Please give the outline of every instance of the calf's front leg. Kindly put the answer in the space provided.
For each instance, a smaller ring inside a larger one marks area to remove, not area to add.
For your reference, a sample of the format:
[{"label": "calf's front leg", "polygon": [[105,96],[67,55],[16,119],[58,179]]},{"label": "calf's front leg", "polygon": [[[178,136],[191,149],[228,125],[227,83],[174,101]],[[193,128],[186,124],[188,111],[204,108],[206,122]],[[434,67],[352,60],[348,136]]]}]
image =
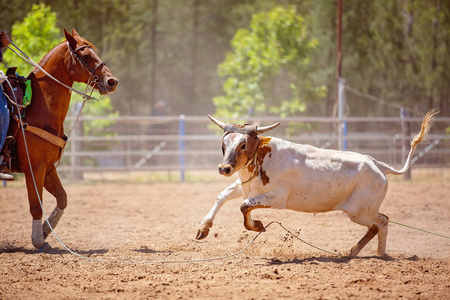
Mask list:
[{"label": "calf's front leg", "polygon": [[201,223],[198,231],[196,237],[197,241],[203,239],[207,237],[209,233],[210,227],[212,227],[213,221],[215,217],[219,210],[227,201],[235,199],[241,196],[241,192],[239,187],[236,182],[235,182],[221,192],[217,198],[213,207],[203,219]]}]

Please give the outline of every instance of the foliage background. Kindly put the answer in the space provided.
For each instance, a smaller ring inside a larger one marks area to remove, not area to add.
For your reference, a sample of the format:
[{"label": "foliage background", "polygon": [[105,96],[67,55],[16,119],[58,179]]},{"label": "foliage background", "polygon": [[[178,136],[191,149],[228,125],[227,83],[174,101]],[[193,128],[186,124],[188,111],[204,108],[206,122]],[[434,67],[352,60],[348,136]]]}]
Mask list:
[{"label": "foliage background", "polygon": [[[262,28],[277,28],[267,14],[280,8],[302,20],[299,30],[305,43],[288,45],[298,50],[309,44],[303,56],[294,56],[279,68],[270,68],[258,84],[263,96],[260,104],[269,105],[252,111],[256,115],[308,115],[331,116],[334,104],[336,45],[336,1],[328,0],[315,1],[311,0],[213,0],[209,1],[141,0],[46,0],[40,2],[49,6],[56,15],[57,39],[62,37],[62,28],[75,29],[100,49],[100,55],[119,79],[118,91],[111,97],[112,106],[123,115],[147,115],[152,113],[154,105],[162,99],[167,103],[167,114],[200,115],[220,111],[220,101],[229,104],[227,83],[233,75],[224,71],[228,59],[236,55],[243,44],[232,46],[244,32],[255,32],[253,20],[258,19]],[[432,107],[439,107],[442,117],[450,115],[450,8],[450,1],[438,0],[431,1],[393,0],[368,1],[346,0],[343,4],[343,55],[342,74],[349,86],[362,92],[417,111],[425,111]],[[0,0],[0,28],[8,31],[17,43],[36,43],[34,38],[17,34],[13,24],[22,21],[31,10],[34,2],[27,0],[18,0],[11,2]],[[350,94],[347,98],[350,116],[391,115],[396,117],[399,113],[388,106],[366,101]],[[248,107],[241,107],[233,96],[237,105],[223,109],[221,114],[248,114]],[[39,40],[41,50],[54,44],[54,38]],[[240,77],[246,88],[250,86]],[[49,11],[47,18],[53,18]]]}]

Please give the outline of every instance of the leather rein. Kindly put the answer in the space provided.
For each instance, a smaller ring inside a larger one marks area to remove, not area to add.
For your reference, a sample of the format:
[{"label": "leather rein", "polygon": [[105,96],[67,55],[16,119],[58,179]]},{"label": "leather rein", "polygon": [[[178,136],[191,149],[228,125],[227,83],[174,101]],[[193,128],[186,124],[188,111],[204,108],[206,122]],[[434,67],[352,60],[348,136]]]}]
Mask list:
[{"label": "leather rein", "polygon": [[[90,45],[84,45],[80,46],[75,49],[73,49],[71,45],[67,42],[68,49],[73,61],[75,56],[90,73],[90,77],[89,77],[87,85],[89,86],[90,84],[94,85],[98,84],[97,79],[98,81],[98,76],[94,74],[96,71],[103,66],[106,66],[106,63],[102,60],[93,70],[86,62],[77,52],[85,48],[89,48],[90,49],[95,53],[95,52]],[[92,78],[95,80],[91,81],[91,79]]]},{"label": "leather rein", "polygon": [[[14,116],[14,118],[19,125],[25,130],[31,132],[36,135],[42,138],[52,144],[60,148],[61,155],[65,147],[68,139],[66,135],[62,138],[46,131],[42,129],[35,127],[23,122],[21,118],[19,112],[19,116]],[[79,60],[82,64],[84,68],[88,70],[90,74],[87,84],[86,91],[89,86],[94,87],[98,82],[98,76],[94,74],[98,69],[107,64],[102,61],[93,69],[89,66],[86,62],[77,52],[85,48],[90,48],[94,52],[95,52],[90,45],[83,45],[73,49],[67,41],[68,50],[71,57],[75,63],[75,58]],[[49,74],[27,56],[16,46],[10,41],[10,43],[16,47],[21,53],[25,55],[27,59],[18,54],[20,56],[28,62],[36,67],[41,70],[52,79],[61,84],[70,90],[82,95],[85,100],[90,99],[96,99],[88,95],[77,91],[67,86]],[[13,49],[13,52],[17,53]]]}]

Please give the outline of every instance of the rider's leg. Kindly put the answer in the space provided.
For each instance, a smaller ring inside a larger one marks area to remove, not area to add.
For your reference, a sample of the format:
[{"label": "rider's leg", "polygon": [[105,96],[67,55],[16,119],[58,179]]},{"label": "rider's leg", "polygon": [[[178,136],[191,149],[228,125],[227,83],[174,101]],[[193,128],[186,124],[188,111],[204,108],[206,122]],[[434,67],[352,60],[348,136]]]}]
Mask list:
[{"label": "rider's leg", "polygon": [[[3,93],[3,91],[0,87],[0,153],[3,148],[5,143],[9,125],[10,118],[9,114],[9,110],[7,106],[7,101]],[[0,165],[0,180],[14,180],[13,176],[10,174],[4,173],[5,167],[2,163],[3,161],[3,156],[1,156]]]}]

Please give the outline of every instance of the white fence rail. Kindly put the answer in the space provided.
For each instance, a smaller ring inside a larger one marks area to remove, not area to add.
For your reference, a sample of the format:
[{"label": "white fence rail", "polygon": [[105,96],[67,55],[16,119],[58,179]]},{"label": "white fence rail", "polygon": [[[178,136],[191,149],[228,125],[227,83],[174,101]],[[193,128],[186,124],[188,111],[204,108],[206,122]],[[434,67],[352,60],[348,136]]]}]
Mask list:
[{"label": "white fence rail", "polygon": [[[113,118],[103,117],[81,117],[78,124],[71,137],[58,170],[62,176],[73,180],[82,179],[85,172],[125,171],[142,170],[179,170],[182,181],[186,170],[214,170],[221,159],[220,139],[221,131],[204,116],[173,116],[163,117],[127,116]],[[343,119],[319,117],[279,118],[251,118],[244,121],[266,125],[277,122],[281,122],[280,126],[272,131],[270,135],[287,139],[294,142],[311,144],[318,147],[335,149],[340,145],[345,145],[346,149],[370,155],[379,160],[398,166],[403,164],[409,148],[409,141],[420,130],[421,118],[364,118],[356,117]],[[434,127],[428,138],[429,143],[425,143],[416,151],[417,155],[427,147],[427,154],[416,162],[415,166],[437,168],[450,167],[450,136],[445,134],[445,127],[450,126],[450,118],[438,118]],[[344,123],[346,127],[345,135],[341,137],[336,129]],[[70,128],[74,118],[68,116],[66,128]],[[102,127],[97,123],[106,121],[111,124]],[[338,138],[342,138],[344,143],[339,143]],[[84,128],[91,128],[87,134]],[[224,120],[229,121],[243,122],[234,120]]]}]

